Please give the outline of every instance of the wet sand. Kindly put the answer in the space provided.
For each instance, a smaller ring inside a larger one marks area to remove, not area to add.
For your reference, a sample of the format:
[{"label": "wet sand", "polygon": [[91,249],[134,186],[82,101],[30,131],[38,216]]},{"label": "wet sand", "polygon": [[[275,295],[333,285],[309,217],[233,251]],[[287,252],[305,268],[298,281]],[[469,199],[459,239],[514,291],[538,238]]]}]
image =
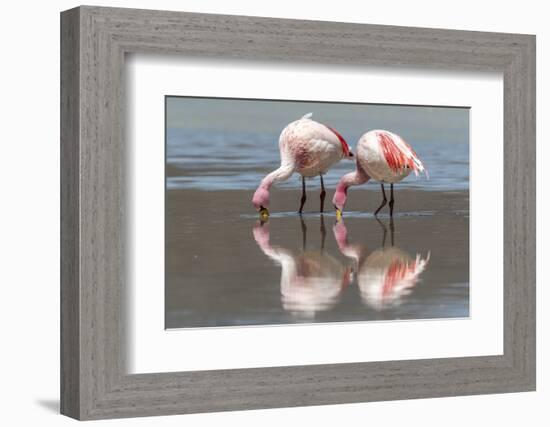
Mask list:
[{"label": "wet sand", "polygon": [[469,199],[467,191],[436,192],[396,188],[393,245],[389,219],[386,213],[380,216],[382,225],[371,215],[382,199],[378,185],[370,184],[361,189],[351,189],[343,223],[335,228],[336,220],[330,201],[333,189],[327,190],[326,215],[319,216],[318,188],[310,187],[303,217],[296,214],[300,196],[298,190],[274,189],[271,195],[271,218],[261,227],[250,202],[253,193],[248,190],[203,191],[199,190],[170,190],[166,192],[166,328],[303,323],[318,322],[448,318],[469,316]]}]

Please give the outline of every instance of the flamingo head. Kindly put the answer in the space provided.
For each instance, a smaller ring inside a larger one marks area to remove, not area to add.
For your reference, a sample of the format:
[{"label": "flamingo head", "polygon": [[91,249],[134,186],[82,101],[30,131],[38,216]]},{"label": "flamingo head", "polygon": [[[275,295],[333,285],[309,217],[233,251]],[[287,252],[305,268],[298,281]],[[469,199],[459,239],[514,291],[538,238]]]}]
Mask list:
[{"label": "flamingo head", "polygon": [[263,186],[259,186],[254,195],[252,201],[254,207],[259,213],[261,218],[265,220],[269,217],[269,209],[268,211],[269,203],[269,190]]},{"label": "flamingo head", "polygon": [[343,210],[345,206],[347,198],[347,187],[338,185],[335,192],[332,202],[336,210],[336,216],[337,220],[341,220]]}]

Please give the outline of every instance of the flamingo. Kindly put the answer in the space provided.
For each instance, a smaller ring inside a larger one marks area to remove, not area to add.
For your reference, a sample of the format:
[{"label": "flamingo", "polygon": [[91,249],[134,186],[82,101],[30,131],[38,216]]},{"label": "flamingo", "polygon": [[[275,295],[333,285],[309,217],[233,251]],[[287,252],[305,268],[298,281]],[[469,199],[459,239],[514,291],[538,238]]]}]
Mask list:
[{"label": "flamingo", "polygon": [[[379,311],[400,305],[411,292],[420,280],[420,275],[425,271],[430,259],[430,252],[423,258],[418,252],[414,258],[403,250],[393,245],[389,247],[385,247],[385,238],[386,230],[384,226],[384,240],[381,248],[369,252],[365,245],[348,243],[347,230],[343,221],[338,221],[334,226],[333,231],[338,247],[343,255],[355,261],[357,282],[362,300],[365,305]],[[392,239],[393,243],[393,228],[391,227]]]},{"label": "flamingo", "polygon": [[336,209],[337,218],[341,217],[347,198],[347,191],[350,186],[365,184],[370,178],[380,182],[383,199],[380,205],[374,213],[375,217],[387,202],[384,183],[390,183],[390,198],[389,205],[390,217],[393,217],[394,197],[393,184],[405,179],[413,170],[417,177],[421,171],[427,173],[423,164],[411,146],[397,134],[384,130],[373,130],[362,135],[357,144],[357,153],[356,170],[343,176],[337,185],[333,200],[333,204]]},{"label": "flamingo", "polygon": [[[323,251],[324,244],[322,243],[320,251],[305,250],[306,232],[306,225],[302,221],[303,247],[302,252],[296,253],[283,247],[271,245],[268,224],[260,222],[253,227],[253,236],[261,251],[268,257],[281,267],[280,289],[281,293],[281,303],[285,311],[307,318],[313,318],[317,312],[328,311],[339,301],[342,293],[351,280],[351,270],[343,266],[341,262]],[[325,237],[323,223],[321,232],[323,243]]]},{"label": "flamingo", "polygon": [[294,172],[298,172],[302,177],[302,194],[299,212],[301,214],[306,200],[306,189],[305,178],[320,176],[321,187],[320,200],[320,211],[323,212],[326,193],[323,180],[323,174],[343,158],[352,158],[353,154],[344,138],[334,129],[311,119],[312,113],[308,113],[300,119],[290,123],[283,130],[279,139],[279,145],[281,161],[280,167],[264,177],[254,194],[252,201],[253,205],[259,211],[261,219],[266,219],[269,215],[269,189],[275,183],[287,180]]}]

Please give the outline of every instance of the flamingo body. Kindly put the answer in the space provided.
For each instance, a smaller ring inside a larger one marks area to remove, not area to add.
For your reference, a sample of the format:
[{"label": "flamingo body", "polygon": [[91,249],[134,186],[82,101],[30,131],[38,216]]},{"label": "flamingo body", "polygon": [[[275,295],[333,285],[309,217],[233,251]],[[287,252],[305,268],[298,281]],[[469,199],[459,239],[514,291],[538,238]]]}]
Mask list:
[{"label": "flamingo body", "polygon": [[[321,212],[323,207],[324,193],[322,177],[332,166],[343,158],[353,156],[344,138],[335,130],[311,119],[311,113],[285,126],[279,138],[279,144],[281,163],[280,167],[266,176],[262,181],[256,191],[252,200],[254,207],[262,212],[266,212],[269,205],[269,191],[272,184],[286,180],[295,172],[299,173],[303,179],[317,176],[321,176],[322,191]],[[303,190],[301,210],[305,199],[305,182],[303,182]]]},{"label": "flamingo body", "polygon": [[349,151],[346,141],[339,138],[339,134],[330,128],[322,124],[308,118],[303,118],[287,125],[280,135],[279,144],[281,158],[281,162],[292,166],[295,171],[304,177],[309,178],[324,174],[336,163],[340,161]]},{"label": "flamingo body", "polygon": [[430,252],[424,257],[417,253],[414,259],[400,248],[394,246],[388,247],[383,246],[369,253],[365,245],[355,243],[348,243],[347,230],[345,224],[341,221],[336,223],[333,229],[336,241],[341,252],[345,256],[354,260],[355,264],[357,282],[362,300],[364,304],[379,311],[400,305],[403,301],[412,291],[419,281],[430,260]]},{"label": "flamingo body", "polygon": [[425,269],[429,261],[429,254],[425,259],[418,253],[414,259],[397,247],[377,249],[367,257],[357,274],[357,279],[362,299],[368,305],[378,310],[399,305],[417,284],[420,275]]},{"label": "flamingo body", "polygon": [[300,253],[295,253],[288,249],[271,245],[268,224],[262,226],[256,225],[253,229],[254,239],[263,253],[281,267],[281,277],[280,281],[281,301],[283,308],[287,311],[305,318],[313,318],[317,312],[330,310],[339,300],[342,292],[350,282],[350,271],[342,265],[340,261],[329,255],[315,251],[304,251]]},{"label": "flamingo body", "polygon": [[317,312],[330,310],[339,300],[342,292],[349,280],[349,274],[344,270],[339,261],[328,255],[315,252],[305,252],[299,256],[295,256],[291,259],[280,258],[279,262],[282,268],[281,281],[281,302],[285,310],[294,313],[299,313],[310,318]]},{"label": "flamingo body", "polygon": [[412,170],[417,176],[420,171],[424,171],[424,166],[410,145],[403,140],[400,136],[388,131],[382,130],[374,130],[366,133],[359,139],[357,146],[357,160],[360,165],[371,178],[377,181],[387,183],[395,183],[400,181],[409,175]]}]

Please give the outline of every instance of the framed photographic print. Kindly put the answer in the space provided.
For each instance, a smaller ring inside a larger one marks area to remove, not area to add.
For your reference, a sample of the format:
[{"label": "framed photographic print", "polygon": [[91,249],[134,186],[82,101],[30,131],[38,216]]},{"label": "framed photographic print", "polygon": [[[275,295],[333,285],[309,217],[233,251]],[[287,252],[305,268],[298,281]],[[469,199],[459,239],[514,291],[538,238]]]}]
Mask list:
[{"label": "framed photographic print", "polygon": [[98,419],[535,390],[535,36],[82,6],[61,14],[61,155],[62,170],[61,413],[79,419]]}]

